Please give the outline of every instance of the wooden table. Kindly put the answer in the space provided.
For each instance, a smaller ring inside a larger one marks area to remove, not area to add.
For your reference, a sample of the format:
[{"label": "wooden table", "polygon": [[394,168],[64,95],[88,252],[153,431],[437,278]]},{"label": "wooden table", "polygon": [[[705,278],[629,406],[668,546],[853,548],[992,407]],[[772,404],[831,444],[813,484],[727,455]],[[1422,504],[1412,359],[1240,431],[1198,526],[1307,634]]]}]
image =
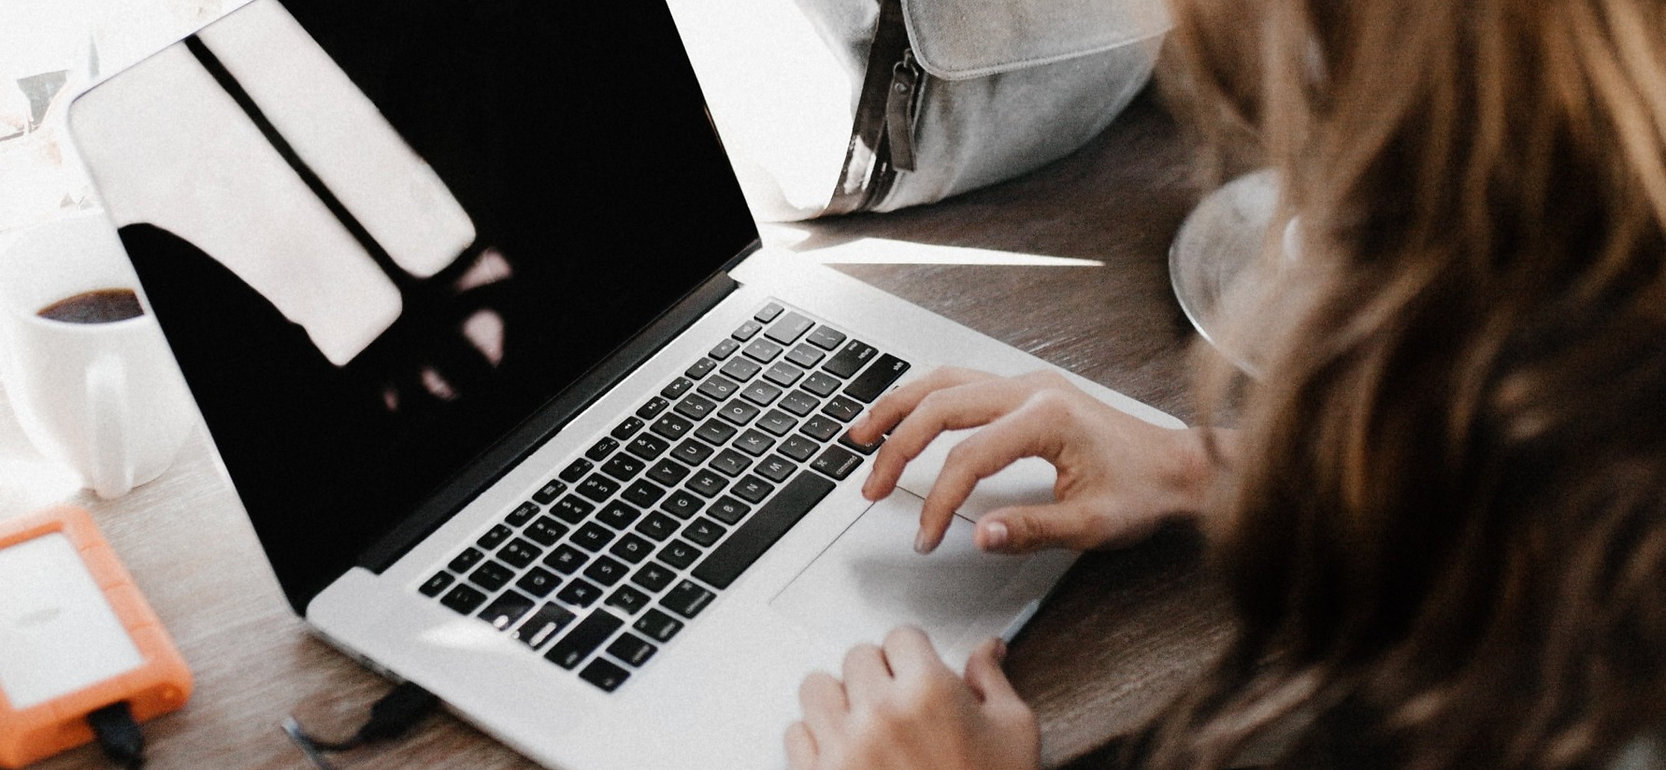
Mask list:
[{"label": "wooden table", "polygon": [[[1187,353],[1194,335],[1170,291],[1166,267],[1167,243],[1204,188],[1190,148],[1156,98],[1147,93],[1100,138],[1072,157],[1018,180],[918,210],[813,223],[799,248],[808,252],[865,237],[1092,260],[1093,266],[843,265],[840,270],[1190,421]],[[286,606],[230,487],[217,470],[207,439],[199,436],[167,475],[112,503],[81,493],[70,500],[89,509],[167,625],[196,675],[196,692],[185,710],[148,724],[150,768],[301,768],[309,765],[278,729],[284,715],[294,714],[322,735],[354,728],[389,685],[311,636]],[[1041,719],[1047,763],[1064,764],[1136,725],[1203,666],[1227,634],[1225,607],[1216,588],[1199,574],[1199,543],[1183,533],[1122,551],[1086,555],[1012,648],[1008,670]],[[340,756],[343,768],[521,768],[531,764],[453,717],[429,719],[406,741]],[[106,766],[94,748],[84,748],[39,765],[44,770]],[[0,401],[0,435],[17,428]]]}]

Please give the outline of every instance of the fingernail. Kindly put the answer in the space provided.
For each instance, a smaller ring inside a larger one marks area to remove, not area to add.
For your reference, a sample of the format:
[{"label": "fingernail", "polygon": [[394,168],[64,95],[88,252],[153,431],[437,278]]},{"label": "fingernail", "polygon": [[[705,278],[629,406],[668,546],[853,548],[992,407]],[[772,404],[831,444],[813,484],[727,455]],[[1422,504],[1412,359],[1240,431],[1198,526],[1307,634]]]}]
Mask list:
[{"label": "fingernail", "polygon": [[984,524],[984,550],[1003,550],[1009,545],[1010,537],[1008,529],[1004,523],[997,521]]},{"label": "fingernail", "polygon": [[922,530],[917,535],[914,544],[914,550],[920,554],[929,554],[933,548],[933,544],[927,533]]}]

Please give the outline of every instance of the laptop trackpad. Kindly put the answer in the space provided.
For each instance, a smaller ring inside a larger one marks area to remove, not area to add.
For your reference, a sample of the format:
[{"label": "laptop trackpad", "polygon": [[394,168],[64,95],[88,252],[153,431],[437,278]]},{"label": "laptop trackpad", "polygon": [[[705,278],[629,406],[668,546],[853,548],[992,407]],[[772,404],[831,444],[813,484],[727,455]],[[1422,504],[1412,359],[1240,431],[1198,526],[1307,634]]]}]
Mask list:
[{"label": "laptop trackpad", "polygon": [[928,556],[912,551],[922,498],[900,490],[885,500],[874,504],[771,602],[773,607],[842,648],[861,642],[877,643],[894,627],[908,623],[925,629],[946,661],[958,668],[981,641],[1002,633],[1039,600],[1076,557],[1072,552],[1053,551],[1023,556],[988,554],[974,548],[971,522],[956,516],[940,547]]}]

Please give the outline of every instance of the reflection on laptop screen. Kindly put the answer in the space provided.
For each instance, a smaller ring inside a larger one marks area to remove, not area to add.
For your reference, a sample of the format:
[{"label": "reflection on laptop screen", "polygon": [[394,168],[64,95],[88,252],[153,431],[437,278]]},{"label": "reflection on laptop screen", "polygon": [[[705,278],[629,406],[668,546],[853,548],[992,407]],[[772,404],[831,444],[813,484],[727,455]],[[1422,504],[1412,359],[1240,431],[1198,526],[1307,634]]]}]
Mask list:
[{"label": "reflection on laptop screen", "polygon": [[296,0],[287,9],[258,4],[93,91],[75,127],[103,195],[263,543],[273,556],[293,602],[353,562],[355,555],[436,488],[751,242],[755,229],[713,132],[671,20],[660,2],[614,3],[602,13],[587,4],[467,0],[441,2]]}]

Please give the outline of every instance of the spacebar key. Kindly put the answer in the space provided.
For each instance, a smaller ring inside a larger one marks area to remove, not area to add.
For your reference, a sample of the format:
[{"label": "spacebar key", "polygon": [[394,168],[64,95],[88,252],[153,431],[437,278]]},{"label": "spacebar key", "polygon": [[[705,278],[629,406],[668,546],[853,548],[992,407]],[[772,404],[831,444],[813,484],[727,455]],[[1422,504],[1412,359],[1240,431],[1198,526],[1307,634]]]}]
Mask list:
[{"label": "spacebar key", "polygon": [[727,587],[836,486],[834,482],[820,475],[806,471],[800,473],[696,567],[691,575],[720,590]]}]

